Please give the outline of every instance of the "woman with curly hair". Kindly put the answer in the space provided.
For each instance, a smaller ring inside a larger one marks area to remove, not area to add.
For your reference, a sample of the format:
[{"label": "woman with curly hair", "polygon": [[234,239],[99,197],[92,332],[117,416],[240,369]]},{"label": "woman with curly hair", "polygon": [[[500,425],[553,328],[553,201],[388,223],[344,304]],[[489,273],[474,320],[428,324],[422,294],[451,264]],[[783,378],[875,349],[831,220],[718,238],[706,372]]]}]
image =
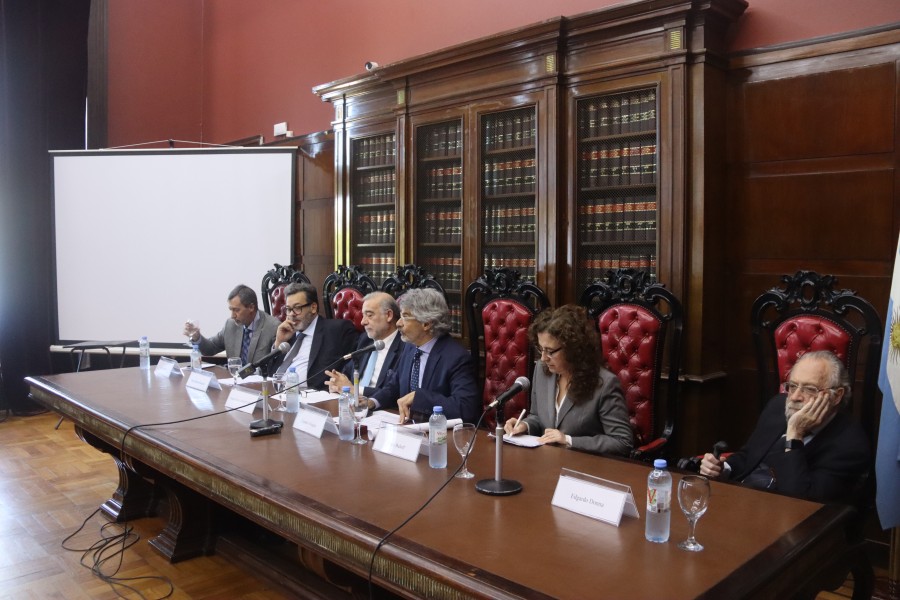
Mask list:
[{"label": "woman with curly hair", "polygon": [[604,454],[628,455],[634,441],[624,398],[618,378],[602,366],[598,335],[582,307],[568,305],[539,313],[529,329],[529,339],[540,355],[540,360],[536,363],[531,390],[530,414],[519,422],[513,417],[504,424],[506,433],[512,435],[526,433],[540,437],[540,443],[554,443]]}]

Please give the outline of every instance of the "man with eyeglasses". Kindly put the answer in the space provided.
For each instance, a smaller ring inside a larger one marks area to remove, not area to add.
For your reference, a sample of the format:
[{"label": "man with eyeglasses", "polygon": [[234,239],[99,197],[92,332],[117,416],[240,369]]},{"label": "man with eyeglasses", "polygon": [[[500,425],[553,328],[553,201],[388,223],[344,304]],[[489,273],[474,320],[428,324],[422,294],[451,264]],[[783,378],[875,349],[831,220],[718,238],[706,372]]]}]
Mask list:
[{"label": "man with eyeglasses", "polygon": [[240,357],[243,364],[248,364],[257,360],[269,353],[276,336],[276,331],[280,324],[279,320],[258,309],[256,292],[245,285],[238,285],[229,294],[227,299],[231,318],[227,320],[221,331],[210,338],[203,337],[198,326],[191,321],[185,322],[184,333],[193,343],[198,344],[200,352],[205,356],[212,356],[224,350],[229,358]]},{"label": "man with eyeglasses", "polygon": [[290,283],[284,290],[286,301],[286,320],[278,327],[273,348],[277,348],[282,342],[289,342],[291,347],[287,354],[275,359],[274,367],[277,373],[284,373],[291,367],[295,368],[301,383],[310,388],[325,389],[326,369],[354,349],[358,334],[352,323],[344,319],[332,319],[320,318],[318,314],[318,298],[316,288],[310,284],[300,283]]},{"label": "man with eyeglasses", "polygon": [[755,487],[769,489],[793,496],[824,502],[836,501],[853,502],[870,465],[870,450],[867,438],[860,424],[843,408],[849,399],[851,388],[846,367],[833,353],[826,351],[804,353],[791,369],[784,393],[777,395],[768,403],[746,445],[738,451],[721,460],[708,453],[701,460],[700,473],[709,477],[728,479]]},{"label": "man with eyeglasses", "polygon": [[467,422],[476,422],[480,412],[480,396],[475,377],[475,369],[471,354],[450,335],[450,321],[448,305],[442,294],[436,290],[419,288],[406,291],[399,300],[400,318],[397,325],[403,341],[408,342],[402,351],[397,368],[382,388],[371,396],[383,408],[397,407],[401,422],[407,421],[422,422],[428,419],[435,406],[441,406],[448,419],[460,418]]}]

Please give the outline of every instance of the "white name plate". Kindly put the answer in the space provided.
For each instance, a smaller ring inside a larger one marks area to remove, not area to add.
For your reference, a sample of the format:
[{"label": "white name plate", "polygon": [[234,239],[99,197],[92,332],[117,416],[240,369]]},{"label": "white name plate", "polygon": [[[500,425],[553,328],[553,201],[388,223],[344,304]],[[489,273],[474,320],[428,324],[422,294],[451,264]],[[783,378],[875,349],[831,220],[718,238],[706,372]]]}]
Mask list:
[{"label": "white name plate", "polygon": [[563,468],[551,502],[552,505],[604,522],[619,526],[623,514],[635,518],[639,516],[631,489],[628,486]]},{"label": "white name plate", "polygon": [[293,428],[320,438],[325,430],[337,434],[338,430],[329,411],[316,407],[301,403],[293,423]]},{"label": "white name plate", "polygon": [[259,398],[259,391],[241,386],[234,386],[231,390],[225,403],[226,408],[238,410],[249,414],[253,414],[257,402]]},{"label": "white name plate", "polygon": [[200,370],[191,369],[186,383],[187,387],[200,390],[201,391],[205,391],[209,388],[222,390],[221,386],[218,381],[212,373]]},{"label": "white name plate", "polygon": [[174,375],[179,377],[183,375],[177,363],[174,359],[167,357],[160,357],[154,371],[155,376],[168,377]]},{"label": "white name plate", "polygon": [[385,425],[376,438],[373,446],[374,450],[410,461],[415,462],[419,455],[421,445],[424,437],[418,432],[411,432],[399,426]]}]

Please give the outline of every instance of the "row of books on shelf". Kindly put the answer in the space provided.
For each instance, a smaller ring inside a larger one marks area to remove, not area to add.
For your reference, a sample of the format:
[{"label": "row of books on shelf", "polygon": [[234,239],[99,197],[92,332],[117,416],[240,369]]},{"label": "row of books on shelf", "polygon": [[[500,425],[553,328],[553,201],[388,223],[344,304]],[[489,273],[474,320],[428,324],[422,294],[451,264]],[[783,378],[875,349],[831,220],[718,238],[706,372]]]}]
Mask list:
[{"label": "row of books on shelf", "polygon": [[357,203],[392,203],[396,201],[396,171],[392,169],[380,171],[365,171],[359,173],[357,190],[354,195]]},{"label": "row of books on shelf", "polygon": [[536,171],[534,158],[512,160],[487,160],[484,164],[484,195],[497,195],[517,193],[531,193],[535,192]]},{"label": "row of books on shelf", "polygon": [[648,89],[630,93],[584,100],[581,122],[584,132],[589,137],[597,137],[627,133],[655,131],[657,124],[656,89]]},{"label": "row of books on shelf", "polygon": [[375,282],[379,284],[392,275],[396,271],[395,262],[395,254],[392,252],[383,252],[379,253],[366,253],[365,255],[357,256],[355,262],[363,272],[367,273]]},{"label": "row of books on shelf", "polygon": [[450,122],[443,124],[429,126],[428,131],[425,133],[421,150],[421,156],[428,158],[435,157],[458,156],[461,154],[462,146],[462,126],[460,122]]},{"label": "row of books on shelf", "polygon": [[589,284],[604,277],[608,271],[620,268],[631,268],[649,271],[652,279],[656,280],[657,266],[656,254],[623,254],[603,253],[598,256],[589,257],[578,262],[577,278],[584,284]]},{"label": "row of books on shelf", "polygon": [[396,155],[396,134],[387,134],[358,139],[355,144],[355,151],[356,165],[361,167],[391,165],[395,163]]},{"label": "row of books on shelf", "polygon": [[641,144],[637,142],[622,141],[595,144],[581,152],[579,167],[579,179],[581,187],[595,188],[620,185],[651,184],[656,182],[657,168],[657,147],[655,143]]},{"label": "row of books on shelf", "polygon": [[483,122],[483,142],[485,151],[512,149],[534,146],[536,137],[536,115],[533,109],[511,113],[503,113],[485,118]]},{"label": "row of books on shelf", "polygon": [[655,196],[651,195],[606,199],[594,204],[582,205],[578,207],[578,238],[580,242],[631,241],[650,241],[655,239],[657,222],[657,204]]},{"label": "row of books on shelf", "polygon": [[534,242],[536,229],[535,216],[535,206],[505,205],[488,205],[484,210],[484,225],[485,241],[505,243],[512,242]]},{"label": "row of books on shelf", "polygon": [[462,308],[460,304],[448,303],[449,315],[451,331],[458,334],[462,334]]},{"label": "row of books on shelf", "polygon": [[519,254],[508,252],[493,252],[487,251],[484,256],[484,267],[493,269],[508,268],[518,271],[523,278],[534,280],[536,276],[536,259],[533,257],[527,257]]},{"label": "row of books on shelf", "polygon": [[462,210],[458,208],[455,210],[437,210],[425,211],[423,214],[422,228],[423,242],[428,243],[438,243],[459,244],[462,240]]},{"label": "row of books on shelf", "polygon": [[462,288],[462,259],[460,253],[447,253],[446,255],[438,256],[429,256],[425,257],[421,260],[421,264],[425,270],[429,273],[444,287],[445,291],[460,291]]},{"label": "row of books on shelf", "polygon": [[356,235],[355,240],[357,243],[370,244],[393,244],[395,240],[395,210],[377,210],[363,212],[356,216]]},{"label": "row of books on shelf", "polygon": [[422,190],[423,195],[428,198],[460,198],[462,190],[462,166],[458,164],[456,165],[449,165],[442,167],[433,167],[425,170],[424,188]]}]

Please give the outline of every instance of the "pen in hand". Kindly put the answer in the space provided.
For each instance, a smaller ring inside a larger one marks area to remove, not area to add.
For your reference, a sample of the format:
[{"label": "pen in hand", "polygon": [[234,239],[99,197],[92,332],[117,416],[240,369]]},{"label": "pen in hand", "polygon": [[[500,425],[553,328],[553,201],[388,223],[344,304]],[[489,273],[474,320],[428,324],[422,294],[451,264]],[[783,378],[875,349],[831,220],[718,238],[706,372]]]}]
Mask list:
[{"label": "pen in hand", "polygon": [[512,430],[510,434],[511,436],[516,434],[516,429],[519,424],[524,416],[525,416],[526,410],[527,409],[523,409],[513,425]]}]

